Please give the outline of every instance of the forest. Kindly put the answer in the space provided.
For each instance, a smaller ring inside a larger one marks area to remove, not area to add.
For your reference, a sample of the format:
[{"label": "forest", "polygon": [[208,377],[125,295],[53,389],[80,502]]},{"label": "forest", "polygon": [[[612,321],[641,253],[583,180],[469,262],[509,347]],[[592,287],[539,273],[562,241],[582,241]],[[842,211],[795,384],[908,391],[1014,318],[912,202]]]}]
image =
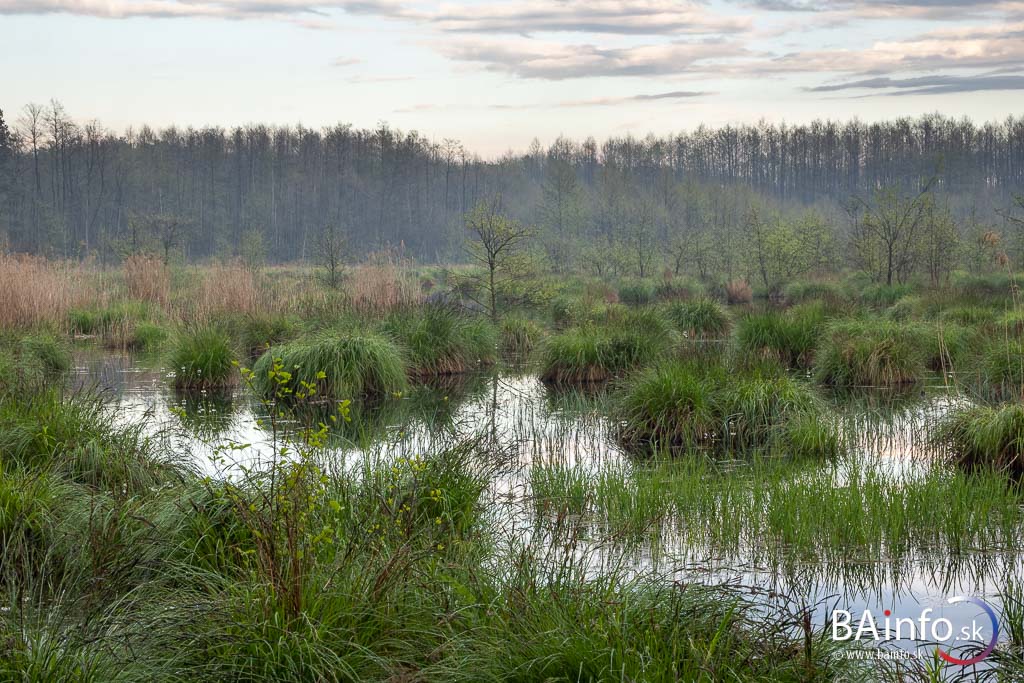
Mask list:
[{"label": "forest", "polygon": [[[1024,184],[1024,116],[983,124],[936,114],[877,123],[818,121],[805,125],[769,124],[704,127],[674,135],[576,140],[560,137],[545,148],[537,141],[526,151],[485,160],[452,138],[438,141],[416,131],[402,132],[383,123],[371,131],[342,124],[321,129],[254,124],[228,129],[220,127],[109,130],[99,121],[77,121],[56,99],[47,105],[28,104],[19,112],[0,112],[0,239],[11,251],[116,264],[133,253],[157,253],[166,261],[237,257],[278,262],[313,261],[323,254],[323,241],[344,242],[349,261],[389,248],[424,263],[464,262],[464,217],[482,202],[499,202],[504,214],[535,229],[534,256],[557,270],[585,269],[598,276],[649,276],[663,267],[701,277],[746,278],[774,290],[795,277],[852,269],[891,283],[918,275],[936,282],[960,267],[979,273],[1005,255],[1016,260],[1024,251],[1024,205],[1019,195]],[[668,255],[666,264],[651,260],[654,252]]]}]

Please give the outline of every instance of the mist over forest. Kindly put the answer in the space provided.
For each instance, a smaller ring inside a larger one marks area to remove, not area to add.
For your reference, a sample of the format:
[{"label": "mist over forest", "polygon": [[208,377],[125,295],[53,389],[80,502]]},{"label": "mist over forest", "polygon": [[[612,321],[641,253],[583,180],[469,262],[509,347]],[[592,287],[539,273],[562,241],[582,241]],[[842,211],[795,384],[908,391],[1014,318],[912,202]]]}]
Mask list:
[{"label": "mist over forest", "polygon": [[[370,130],[343,124],[318,129],[254,124],[238,127],[107,129],[100,121],[80,121],[57,101],[0,114],[0,239],[9,250],[114,264],[133,252],[146,251],[184,260],[257,256],[272,263],[315,259],[324,232],[341,233],[353,260],[387,248],[424,262],[464,261],[465,215],[483,201],[536,230],[533,248],[553,269],[592,269],[597,275],[649,276],[666,268],[703,277],[749,276],[770,287],[790,277],[849,268],[864,270],[878,280],[903,280],[918,273],[939,280],[956,268],[983,269],[1001,254],[1017,263],[1024,250],[1024,205],[1019,198],[1024,182],[1024,116],[983,123],[936,114],[883,122],[816,121],[807,125],[767,124],[699,128],[664,137],[562,138],[494,159],[482,158],[456,141],[382,125]],[[914,221],[886,240],[884,222],[909,211]],[[774,256],[774,266],[752,256],[751,244]]]}]

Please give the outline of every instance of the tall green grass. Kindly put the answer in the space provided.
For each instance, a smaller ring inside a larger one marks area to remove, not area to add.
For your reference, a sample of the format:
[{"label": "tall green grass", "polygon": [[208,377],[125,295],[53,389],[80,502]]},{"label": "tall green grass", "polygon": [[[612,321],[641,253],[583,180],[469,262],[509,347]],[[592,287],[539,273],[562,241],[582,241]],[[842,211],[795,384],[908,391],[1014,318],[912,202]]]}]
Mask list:
[{"label": "tall green grass", "polygon": [[410,373],[420,376],[459,374],[495,361],[497,342],[497,335],[492,325],[486,319],[469,317],[451,307],[430,305],[416,311],[405,311],[392,315],[384,324],[384,330],[399,344],[406,349]]},{"label": "tall green grass", "polygon": [[808,367],[813,360],[815,348],[827,319],[824,307],[820,304],[804,304],[782,313],[768,312],[747,316],[740,321],[737,332],[737,345],[740,353],[748,359],[774,359],[789,367],[796,368]]},{"label": "tall green grass", "polygon": [[976,405],[955,410],[946,415],[933,436],[936,442],[945,449],[955,463],[971,469],[984,468],[1006,471],[1019,475],[1024,472],[1024,406],[1019,403],[1011,403],[997,406]]},{"label": "tall green grass", "polygon": [[519,316],[512,316],[502,320],[499,331],[499,347],[503,353],[511,355],[528,355],[539,345],[544,334],[543,328],[537,323],[531,319]]},{"label": "tall green grass", "polygon": [[700,299],[692,302],[676,302],[667,306],[665,313],[667,318],[672,321],[680,332],[690,339],[720,339],[727,336],[732,326],[732,320],[727,310],[719,303],[710,299]]},{"label": "tall green grass", "polygon": [[999,399],[1024,397],[1024,339],[1002,339],[996,338],[991,340],[981,348],[974,373],[976,391],[986,397]]},{"label": "tall green grass", "polygon": [[270,349],[259,358],[253,367],[253,386],[263,396],[274,396],[278,390],[281,371],[289,375],[289,391],[308,394],[309,390],[303,387],[314,387],[319,396],[336,399],[370,398],[391,395],[408,390],[406,363],[400,348],[389,337],[369,332],[348,332],[328,330]]},{"label": "tall green grass", "polygon": [[927,368],[932,331],[920,325],[898,323],[881,319],[840,321],[832,324],[825,331],[816,353],[814,369],[819,381],[836,386],[895,386],[915,383],[921,380]]},{"label": "tall green grass", "polygon": [[35,391],[61,381],[61,375],[71,368],[71,356],[66,344],[55,336],[41,332],[18,337],[0,337],[0,395]]},{"label": "tall green grass", "polygon": [[740,372],[727,367],[691,362],[671,362],[658,365],[634,377],[624,385],[613,412],[619,423],[619,437],[630,447],[661,451],[684,452],[711,448],[735,451],[753,447],[773,447],[801,456],[832,457],[840,451],[836,422],[809,387],[782,373]]},{"label": "tall green grass", "polygon": [[175,387],[181,390],[221,390],[233,386],[237,381],[238,374],[235,365],[238,354],[227,333],[215,325],[182,329],[174,339],[170,353],[169,364],[175,375]]},{"label": "tall green grass", "polygon": [[675,343],[675,336],[665,320],[653,311],[644,311],[637,314],[627,315],[613,323],[602,326],[590,325],[572,328],[549,337],[540,349],[541,377],[543,381],[558,384],[568,384],[604,381],[633,369],[649,364],[669,354]]}]

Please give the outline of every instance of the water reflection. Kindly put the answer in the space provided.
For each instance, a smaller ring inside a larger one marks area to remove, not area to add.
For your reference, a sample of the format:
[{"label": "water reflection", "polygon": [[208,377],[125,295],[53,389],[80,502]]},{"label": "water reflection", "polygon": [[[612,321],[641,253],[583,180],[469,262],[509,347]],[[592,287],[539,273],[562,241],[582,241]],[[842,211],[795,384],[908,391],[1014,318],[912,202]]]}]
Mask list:
[{"label": "water reflection", "polygon": [[[705,507],[663,501],[671,492],[670,484],[656,482],[657,469],[629,458],[612,438],[605,414],[609,387],[600,385],[581,390],[547,387],[528,368],[516,367],[416,384],[407,395],[371,404],[353,404],[351,422],[329,420],[337,407],[329,402],[285,419],[301,424],[330,424],[329,454],[334,467],[428,453],[469,437],[488,440],[494,473],[488,495],[488,518],[509,542],[543,544],[554,549],[567,534],[575,534],[571,547],[598,572],[612,566],[671,572],[682,581],[739,582],[779,595],[793,595],[814,608],[815,624],[824,625],[833,606],[854,611],[890,609],[896,615],[911,616],[930,606],[953,619],[966,619],[969,606],[946,604],[950,595],[977,595],[998,606],[998,592],[1023,579],[1020,530],[993,520],[966,519],[932,538],[914,538],[894,527],[863,539],[823,538],[811,549],[764,535],[765,521],[777,508],[757,470],[745,459],[715,462],[719,478],[702,483],[710,494]],[[260,402],[241,390],[229,395],[181,396],[172,392],[163,369],[124,354],[90,353],[77,357],[72,385],[106,389],[127,420],[146,419],[146,428],[156,432],[174,427],[173,449],[192,456],[205,471],[220,477],[272,455],[267,413]],[[850,444],[848,455],[836,462],[792,468],[786,475],[792,492],[860,487],[869,480],[904,486],[942,474],[930,436],[938,419],[961,401],[940,377],[908,392],[860,391],[831,394]],[[537,468],[556,468],[578,479],[574,489],[580,500],[559,511],[536,504]],[[613,486],[628,487],[617,494],[621,510],[594,505]],[[248,445],[219,463],[217,446],[226,442]],[[749,506],[732,505],[730,496],[761,496]],[[645,477],[651,492],[642,496],[628,486]],[[915,504],[942,506],[948,502],[924,500]],[[735,510],[755,511],[743,519]],[[799,520],[812,526],[822,520]],[[632,519],[644,528],[629,527]],[[855,520],[856,510],[844,510]]]}]

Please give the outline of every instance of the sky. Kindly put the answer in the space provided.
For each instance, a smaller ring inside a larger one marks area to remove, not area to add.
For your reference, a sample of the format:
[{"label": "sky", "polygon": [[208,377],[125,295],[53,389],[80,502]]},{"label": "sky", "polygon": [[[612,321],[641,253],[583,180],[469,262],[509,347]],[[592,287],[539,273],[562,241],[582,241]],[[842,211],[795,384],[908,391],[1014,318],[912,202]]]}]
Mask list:
[{"label": "sky", "polygon": [[97,119],[115,132],[142,125],[229,126],[248,123],[375,126],[381,122],[434,139],[456,138],[485,158],[526,149],[535,138],[546,145],[561,135],[573,138],[658,134],[731,123],[803,123],[819,118],[877,120],[934,112],[986,121],[1024,114],[1024,1],[744,0],[454,0],[442,3],[394,0],[0,0],[0,108],[12,123],[26,104],[59,100],[77,121]]}]

